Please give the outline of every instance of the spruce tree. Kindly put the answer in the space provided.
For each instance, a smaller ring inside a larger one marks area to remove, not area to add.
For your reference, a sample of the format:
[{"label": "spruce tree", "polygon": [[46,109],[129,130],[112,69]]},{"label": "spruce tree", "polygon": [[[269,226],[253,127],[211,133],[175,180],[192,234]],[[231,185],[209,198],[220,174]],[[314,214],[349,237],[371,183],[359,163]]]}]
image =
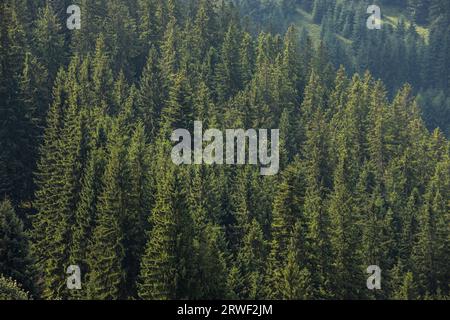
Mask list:
[{"label": "spruce tree", "polygon": [[280,298],[280,292],[275,289],[275,285],[279,280],[282,273],[282,269],[285,264],[287,256],[287,249],[293,228],[297,221],[304,221],[301,208],[303,202],[305,187],[302,179],[303,175],[301,170],[299,160],[292,163],[283,173],[283,179],[279,185],[279,189],[273,203],[273,213],[271,227],[271,234],[270,251],[265,282],[266,297],[275,299]]},{"label": "spruce tree", "polygon": [[221,51],[219,63],[217,67],[217,90],[219,103],[224,103],[235,94],[242,87],[241,72],[239,65],[239,42],[240,36],[238,28],[234,25],[230,25],[224,39]]},{"label": "spruce tree", "polygon": [[325,298],[329,293],[331,261],[330,259],[331,251],[329,235],[330,231],[330,218],[326,208],[326,195],[330,190],[332,182],[330,181],[331,171],[329,162],[333,158],[330,154],[330,143],[328,133],[328,128],[325,122],[325,118],[321,110],[316,110],[311,121],[307,126],[306,137],[307,139],[303,147],[303,152],[306,156],[304,168],[306,179],[306,189],[304,201],[303,212],[305,219],[304,235],[305,247],[305,253],[303,253],[303,260],[307,262],[307,266],[311,274],[311,280],[315,293],[315,297],[320,297]]},{"label": "spruce tree", "polygon": [[36,275],[34,274],[32,266],[33,261],[29,250],[28,238],[25,233],[22,221],[16,215],[10,201],[9,200],[5,200],[0,203],[0,274],[6,277],[10,277],[16,280],[23,285],[28,291],[34,291],[34,280]]},{"label": "spruce tree", "polygon": [[2,275],[0,275],[0,300],[12,300],[16,301],[21,300],[29,300],[29,294],[21,288],[20,283],[19,285],[16,281],[6,277]]},{"label": "spruce tree", "polygon": [[[70,226],[73,222],[74,214],[79,197],[81,169],[84,163],[83,158],[85,144],[83,139],[84,135],[81,116],[76,101],[76,92],[77,84],[73,78],[66,80],[65,84],[62,79],[64,73],[60,72],[58,80],[54,90],[54,103],[50,109],[47,120],[48,126],[44,134],[44,142],[40,152],[41,156],[37,172],[37,181],[38,189],[36,193],[36,206],[39,212],[34,218],[33,238],[40,270],[44,273],[43,293],[45,297],[60,298],[65,297],[64,286],[65,269],[67,266],[70,242]],[[78,62],[75,58],[70,68],[75,68]]]},{"label": "spruce tree", "polygon": [[39,11],[37,20],[35,22],[35,26],[33,34],[33,39],[35,51],[40,60],[40,61],[48,72],[47,88],[50,89],[57,74],[59,66],[66,62],[65,44],[65,40],[59,18],[55,12],[53,5],[48,2],[45,7],[41,8]]},{"label": "spruce tree", "polygon": [[299,252],[301,244],[298,243],[298,232],[302,232],[298,222],[294,227],[290,241],[287,250],[287,258],[286,263],[281,272],[281,277],[280,282],[276,284],[280,293],[280,297],[284,300],[303,300],[312,299],[314,291],[312,287],[311,272],[306,268],[301,265],[299,257]]},{"label": "spruce tree", "polygon": [[159,140],[158,145],[158,178],[156,187],[155,204],[149,218],[150,228],[146,248],[141,261],[141,270],[138,285],[138,294],[141,299],[153,299],[160,300],[189,298],[190,294],[189,288],[192,284],[192,268],[190,264],[192,253],[192,218],[183,210],[186,206],[185,192],[182,181],[182,177],[179,169],[165,159],[168,150],[166,142]]},{"label": "spruce tree", "polygon": [[159,128],[158,122],[161,112],[162,102],[162,97],[161,88],[162,80],[158,66],[158,56],[156,48],[152,47],[149,51],[147,61],[140,80],[140,87],[138,92],[137,101],[138,114],[143,121],[146,128],[146,131],[150,138],[155,138]]},{"label": "spruce tree", "polygon": [[115,126],[111,135],[111,140],[108,150],[108,159],[102,181],[102,189],[97,207],[97,219],[96,224],[88,250],[88,256],[87,261],[89,266],[89,270],[87,287],[88,297],[92,299],[113,300],[125,298],[127,294],[125,281],[126,281],[125,271],[123,268],[123,263],[125,255],[124,242],[124,231],[123,226],[127,213],[126,200],[127,202],[128,170],[125,161],[125,148],[121,131]]},{"label": "spruce tree", "polygon": [[0,65],[1,63],[0,93],[0,195],[2,198],[6,196],[11,199],[14,203],[20,202],[24,197],[21,193],[22,189],[29,190],[26,185],[30,183],[29,178],[25,176],[29,173],[26,162],[20,149],[22,144],[29,147],[28,139],[29,120],[32,116],[25,106],[21,106],[18,96],[20,77],[25,59],[25,53],[28,49],[26,41],[27,34],[26,33],[25,22],[20,15],[25,9],[20,7],[24,2],[17,2],[10,1],[2,3],[0,14],[3,17],[0,26]]},{"label": "spruce tree", "polygon": [[129,167],[128,171],[129,181],[125,187],[127,196],[125,200],[126,214],[123,225],[125,254],[124,267],[127,272],[127,291],[130,296],[136,296],[136,283],[139,272],[140,260],[144,250],[146,242],[145,231],[148,229],[147,218],[153,204],[154,180],[151,175],[150,154],[145,139],[145,131],[142,124],[138,123],[132,135],[126,158]]},{"label": "spruce tree", "polygon": [[444,279],[448,278],[448,237],[448,199],[444,196],[449,194],[449,163],[448,158],[437,164],[435,174],[430,182],[425,195],[424,204],[420,211],[419,222],[419,229],[413,255],[414,267],[417,276],[419,293],[422,296],[436,296],[439,292],[445,295],[448,294],[448,282]]},{"label": "spruce tree", "polygon": [[242,280],[241,287],[234,289],[238,296],[243,299],[260,299],[264,298],[264,277],[266,269],[266,261],[268,254],[268,248],[266,239],[264,237],[263,231],[256,219],[253,219],[248,228],[239,251],[236,257],[236,266],[240,272],[240,276]]},{"label": "spruce tree", "polygon": [[330,233],[333,256],[332,261],[332,272],[333,276],[331,281],[333,296],[338,299],[354,299],[360,296],[360,291],[365,289],[364,269],[360,267],[359,246],[357,235],[355,228],[356,224],[353,218],[353,205],[352,194],[349,188],[349,180],[345,173],[347,160],[344,152],[340,155],[340,159],[334,175],[334,188],[330,198],[330,202],[328,208],[332,226],[332,232]]}]

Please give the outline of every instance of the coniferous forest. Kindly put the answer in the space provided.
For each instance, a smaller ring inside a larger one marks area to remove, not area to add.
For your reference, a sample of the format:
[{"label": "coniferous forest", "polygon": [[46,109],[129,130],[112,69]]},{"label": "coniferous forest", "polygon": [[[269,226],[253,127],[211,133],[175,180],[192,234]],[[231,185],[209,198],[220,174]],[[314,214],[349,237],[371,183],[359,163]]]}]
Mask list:
[{"label": "coniferous forest", "polygon": [[[2,0],[0,4],[0,299],[142,299],[146,300],[197,299],[304,300],[329,299],[449,299],[450,266],[450,2],[446,0],[238,0]],[[256,165],[199,164],[175,165],[171,159],[171,133],[180,127],[193,131],[195,121],[201,121],[204,128],[279,129],[279,174],[263,176]],[[390,15],[378,31],[366,28],[367,8],[373,2]],[[382,270],[381,288],[369,290],[367,267],[376,265]],[[79,270],[81,288],[72,289],[67,283],[75,265]],[[71,4],[80,7],[80,26],[70,25]]]}]

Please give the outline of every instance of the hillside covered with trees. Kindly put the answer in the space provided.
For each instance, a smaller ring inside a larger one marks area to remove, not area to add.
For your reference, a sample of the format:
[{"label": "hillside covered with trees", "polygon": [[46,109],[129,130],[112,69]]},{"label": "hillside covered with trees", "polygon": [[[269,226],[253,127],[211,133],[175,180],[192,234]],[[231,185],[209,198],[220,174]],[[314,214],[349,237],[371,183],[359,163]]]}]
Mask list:
[{"label": "hillside covered with trees", "polygon": [[[285,1],[132,0],[2,0],[0,10],[0,299],[303,299],[449,299],[450,260],[450,155],[449,151],[450,67],[450,6],[448,0],[396,1],[397,8],[404,8],[409,21],[382,25],[382,30],[367,30],[366,1],[293,0]],[[171,160],[171,131],[180,128],[193,128],[194,121],[202,121],[205,128],[280,128],[280,174],[262,177],[256,165],[175,165]],[[382,270],[382,289],[368,291],[366,268],[377,264]],[[66,269],[72,265],[80,266],[82,289],[68,290]],[[67,8],[74,3],[81,8],[81,30],[67,28]]]},{"label": "hillside covered with trees", "polygon": [[[383,80],[391,97],[407,82],[413,86],[414,92],[418,97],[424,120],[431,131],[438,126],[448,137],[450,133],[450,70],[450,31],[449,2],[425,0],[379,0],[375,1],[359,0],[290,0],[248,1],[235,1],[240,4],[243,13],[257,22],[255,29],[276,32],[282,32],[292,23],[310,34],[316,44],[323,40],[327,48],[329,56],[335,68],[344,65],[348,74],[369,70],[375,78]],[[365,26],[369,15],[366,10],[371,3],[380,6],[382,26],[381,30],[370,30]]]}]

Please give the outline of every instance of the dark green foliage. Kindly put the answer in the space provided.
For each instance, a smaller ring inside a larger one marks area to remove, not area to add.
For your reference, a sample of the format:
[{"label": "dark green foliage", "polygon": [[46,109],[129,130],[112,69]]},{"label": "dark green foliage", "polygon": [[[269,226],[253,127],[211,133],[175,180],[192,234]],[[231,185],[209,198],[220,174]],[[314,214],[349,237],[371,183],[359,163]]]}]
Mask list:
[{"label": "dark green foliage", "polygon": [[143,299],[154,299],[159,300],[188,298],[191,293],[190,289],[195,278],[191,277],[193,273],[193,265],[188,262],[192,259],[193,247],[192,218],[183,211],[186,205],[186,195],[183,189],[182,174],[176,166],[166,161],[164,156],[168,154],[167,144],[162,141],[156,161],[158,165],[158,178],[156,188],[155,205],[149,217],[150,229],[146,248],[142,258],[138,290],[139,297]]},{"label": "dark green foliage", "polygon": [[28,239],[23,229],[23,224],[15,213],[10,201],[6,200],[0,203],[0,274],[6,277],[10,277],[16,279],[29,290],[34,290],[34,276],[32,266],[32,260],[29,249],[28,243]]},{"label": "dark green foliage", "polygon": [[[0,5],[0,194],[0,210],[0,274],[0,299],[29,297],[9,277],[40,299],[441,299],[449,297],[449,144],[446,136],[449,130],[449,1],[395,1],[396,6],[408,6],[415,23],[430,29],[427,40],[415,25],[400,19],[396,27],[385,23],[380,31],[366,29],[366,3],[322,0],[282,1],[79,0],[82,11],[82,30],[65,30],[65,2],[49,1],[32,2],[5,0]],[[176,129],[192,130],[194,121],[203,121],[203,129],[280,129],[280,174],[261,177],[258,165],[174,165],[171,158],[171,132]],[[382,270],[382,290],[369,291],[366,286],[368,265],[378,265]],[[82,290],[68,290],[66,269],[73,264],[81,268]],[[306,15],[322,27],[308,34],[310,19],[301,31],[288,23]]]},{"label": "dark green foliage", "polygon": [[412,17],[414,22],[418,24],[425,24],[428,20],[430,5],[432,1],[430,0],[408,0],[408,8],[410,12],[411,17]]},{"label": "dark green foliage", "polygon": [[36,55],[42,60],[40,61],[48,71],[49,75],[47,85],[50,90],[59,68],[65,61],[65,57],[66,53],[65,42],[63,31],[63,28],[54,10],[54,7],[48,3],[45,7],[40,9],[38,16],[35,22],[35,28],[33,34],[33,38],[35,45]]},{"label": "dark green foliage", "polygon": [[[32,159],[35,155],[32,133],[36,133],[34,120],[36,115],[32,108],[37,106],[30,104],[23,104],[21,100],[27,98],[19,90],[25,86],[32,76],[41,77],[33,72],[42,70],[29,70],[31,63],[37,64],[36,60],[30,58],[25,62],[25,56],[28,49],[26,27],[26,20],[20,16],[26,9],[22,7],[23,3],[16,3],[12,1],[4,1],[0,7],[0,13],[2,20],[0,27],[0,135],[0,197],[8,196],[14,204],[31,200],[32,187],[32,178],[30,174],[33,170]],[[34,83],[30,83],[31,90],[38,90],[43,88],[36,88]],[[32,92],[25,92],[29,96]]]},{"label": "dark green foliage", "polygon": [[99,197],[99,201],[97,207],[97,220],[95,228],[92,235],[92,241],[88,250],[88,258],[89,270],[87,287],[89,299],[117,299],[122,298],[126,295],[125,286],[125,273],[122,267],[124,256],[125,258],[123,221],[127,218],[126,196],[125,192],[127,185],[127,170],[124,159],[125,156],[123,143],[120,136],[120,131],[115,127],[112,136],[116,138],[108,150],[108,158],[104,174],[102,180],[103,189]]},{"label": "dark green foliage", "polygon": [[23,291],[19,285],[13,280],[9,278],[6,278],[2,275],[0,275],[0,300],[29,300],[29,297],[27,292]]}]

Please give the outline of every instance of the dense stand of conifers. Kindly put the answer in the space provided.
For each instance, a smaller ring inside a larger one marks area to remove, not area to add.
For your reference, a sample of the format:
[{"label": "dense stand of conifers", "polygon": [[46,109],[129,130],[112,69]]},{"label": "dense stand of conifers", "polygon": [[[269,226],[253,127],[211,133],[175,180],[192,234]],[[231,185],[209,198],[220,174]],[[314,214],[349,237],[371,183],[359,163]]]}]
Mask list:
[{"label": "dense stand of conifers", "polygon": [[[391,98],[406,81],[413,85],[414,91],[418,96],[423,113],[423,117],[429,129],[440,127],[446,135],[450,136],[450,1],[446,0],[270,0],[235,0],[241,4],[243,14],[248,14],[258,22],[258,27],[281,33],[292,22],[302,24],[314,23],[314,35],[325,43],[331,60],[335,66],[344,65],[349,74],[356,72],[364,73],[368,69],[376,79],[381,78],[385,84]],[[380,30],[371,30],[366,27],[368,16],[367,7],[374,4],[380,6],[382,26]],[[392,18],[394,12],[402,17]]]},{"label": "dense stand of conifers", "polygon": [[[348,76],[343,68],[333,68],[324,45],[315,47],[306,33],[301,36],[292,26],[283,36],[267,33],[249,34],[249,26],[229,2],[201,0],[81,0],[82,30],[65,29],[65,1],[3,0],[0,6],[0,193],[3,201],[0,205],[0,295],[25,298],[18,285],[37,299],[216,299],[225,298],[256,299],[353,299],[372,298],[399,299],[444,298],[449,296],[449,221],[450,167],[449,142],[440,130],[427,131],[409,85],[405,85],[390,99],[383,84],[368,73]],[[204,128],[281,128],[281,171],[277,176],[262,177],[257,166],[200,165],[182,166],[172,165],[170,134],[176,128],[192,128],[194,120],[203,121]],[[382,290],[370,291],[366,286],[368,265],[378,265],[382,270]],[[79,265],[82,272],[82,290],[67,290],[67,266]]]}]

